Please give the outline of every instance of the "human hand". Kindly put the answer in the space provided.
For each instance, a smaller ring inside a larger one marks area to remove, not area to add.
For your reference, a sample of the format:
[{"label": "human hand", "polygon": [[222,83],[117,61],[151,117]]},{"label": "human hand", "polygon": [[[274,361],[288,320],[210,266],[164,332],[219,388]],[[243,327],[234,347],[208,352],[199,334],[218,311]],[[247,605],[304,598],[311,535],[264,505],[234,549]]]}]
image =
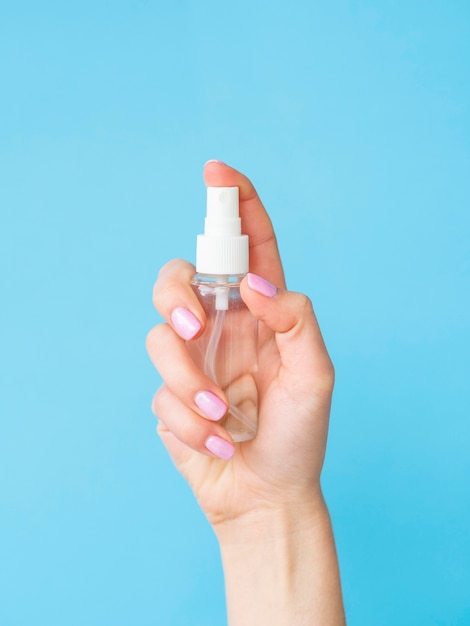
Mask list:
[{"label": "human hand", "polygon": [[[275,237],[271,222],[253,186],[245,176],[225,164],[211,160],[205,165],[204,178],[208,186],[238,186],[240,191],[240,213],[243,231],[250,237],[250,274],[241,284],[241,294],[250,311],[259,321],[259,432],[254,440],[233,445],[229,434],[214,419],[218,410],[225,412],[223,391],[196,367],[188,353],[185,341],[196,338],[203,332],[205,321],[204,312],[190,285],[196,269],[184,260],[174,260],[162,268],[154,289],[154,304],[166,321],[150,331],[147,340],[147,349],[164,382],[154,398],[152,407],[159,419],[158,432],[176,466],[191,486],[203,510],[216,530],[227,521],[241,520],[255,511],[301,507],[321,502],[320,475],[324,457],[334,376],[334,370],[326,349],[309,299],[304,295],[287,291]],[[204,390],[213,401],[212,420],[198,405],[196,396]]]}]

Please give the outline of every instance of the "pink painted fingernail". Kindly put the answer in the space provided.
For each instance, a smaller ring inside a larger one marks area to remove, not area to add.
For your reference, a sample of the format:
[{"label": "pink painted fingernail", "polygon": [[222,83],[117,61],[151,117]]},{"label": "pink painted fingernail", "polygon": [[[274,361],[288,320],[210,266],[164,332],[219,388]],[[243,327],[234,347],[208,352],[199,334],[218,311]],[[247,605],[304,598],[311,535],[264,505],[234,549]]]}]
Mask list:
[{"label": "pink painted fingernail", "polygon": [[249,287],[253,290],[265,296],[272,297],[278,292],[275,286],[266,280],[255,274],[249,273],[247,275],[248,283]]},{"label": "pink painted fingernail", "polygon": [[195,403],[204,414],[211,420],[216,421],[222,418],[225,414],[227,410],[227,406],[220,398],[210,391],[201,391],[195,395]]},{"label": "pink painted fingernail", "polygon": [[197,318],[187,309],[182,307],[176,307],[171,314],[171,322],[175,329],[182,338],[186,340],[192,339],[197,334],[201,328],[201,324]]},{"label": "pink painted fingernail", "polygon": [[210,164],[215,163],[222,165],[227,165],[223,161],[215,159],[210,159],[204,164],[206,165]]},{"label": "pink painted fingernail", "polygon": [[217,436],[213,435],[208,438],[205,443],[206,448],[213,454],[218,457],[224,460],[228,460],[231,459],[235,452],[235,448],[232,444],[225,440]]}]

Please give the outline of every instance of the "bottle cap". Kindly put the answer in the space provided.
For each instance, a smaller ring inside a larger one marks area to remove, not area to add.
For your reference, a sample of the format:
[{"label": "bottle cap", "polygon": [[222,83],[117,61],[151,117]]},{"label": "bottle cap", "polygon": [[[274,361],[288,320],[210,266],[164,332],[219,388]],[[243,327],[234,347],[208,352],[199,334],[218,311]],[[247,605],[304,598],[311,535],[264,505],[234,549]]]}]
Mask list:
[{"label": "bottle cap", "polygon": [[207,209],[204,227],[204,234],[197,236],[196,267],[197,273],[212,275],[236,275],[247,274],[249,267],[249,251],[248,236],[241,233],[241,220],[239,216],[239,187],[207,187]]}]

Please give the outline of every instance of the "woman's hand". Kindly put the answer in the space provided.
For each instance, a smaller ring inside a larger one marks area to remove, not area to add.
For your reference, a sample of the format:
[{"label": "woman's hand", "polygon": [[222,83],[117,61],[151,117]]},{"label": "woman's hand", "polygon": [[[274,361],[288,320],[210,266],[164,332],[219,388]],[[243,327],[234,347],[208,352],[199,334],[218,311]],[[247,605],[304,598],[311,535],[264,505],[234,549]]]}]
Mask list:
[{"label": "woman's hand", "polygon": [[190,284],[195,271],[193,266],[181,260],[172,261],[162,269],[154,289],[155,306],[167,322],[152,329],[148,336],[148,351],[164,382],[154,398],[153,409],[159,419],[158,431],[176,466],[188,481],[215,531],[220,543],[225,578],[229,626],[341,626],[345,624],[337,559],[328,512],[321,496],[320,477],[325,451],[334,374],[310,301],[306,296],[286,291],[281,263],[271,222],[249,180],[237,171],[219,162],[206,163],[204,174],[206,184],[213,186],[239,186],[242,231],[250,236],[250,274],[241,282],[241,294],[250,311],[259,321],[259,427],[256,439],[234,445],[228,432],[217,422],[228,411],[224,391],[199,370],[190,358],[186,342],[198,337],[204,331],[205,315]]},{"label": "woman's hand", "polygon": [[172,261],[162,269],[154,289],[154,303],[166,322],[155,327],[147,337],[147,349],[164,382],[154,398],[153,409],[159,419],[158,431],[176,466],[190,484],[200,504],[216,531],[228,521],[241,520],[264,511],[289,508],[300,511],[322,506],[319,480],[324,457],[334,376],[334,370],[326,349],[309,299],[303,295],[286,291],[282,267],[271,222],[254,188],[248,179],[232,168],[215,160],[205,165],[204,178],[208,186],[238,186],[240,190],[240,212],[243,232],[250,237],[250,274],[242,281],[241,294],[247,306],[260,323],[259,342],[259,428],[255,440],[233,445],[230,436],[217,422],[227,409],[224,393],[191,361],[185,342],[198,337],[204,331],[205,319],[204,313],[190,285],[195,271],[193,266],[181,260]]}]

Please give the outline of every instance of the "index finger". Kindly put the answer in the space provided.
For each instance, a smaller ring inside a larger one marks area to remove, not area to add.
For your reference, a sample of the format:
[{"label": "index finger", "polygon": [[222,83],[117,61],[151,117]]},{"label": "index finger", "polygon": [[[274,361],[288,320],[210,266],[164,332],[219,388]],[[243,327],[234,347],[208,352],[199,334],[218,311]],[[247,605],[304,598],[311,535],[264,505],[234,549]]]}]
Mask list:
[{"label": "index finger", "polygon": [[249,236],[250,256],[250,271],[268,279],[278,287],[285,288],[285,279],[274,230],[270,219],[251,181],[239,171],[219,161],[208,161],[204,167],[204,179],[207,186],[220,187],[225,187],[235,186],[239,187],[240,215],[242,222],[242,231]]},{"label": "index finger", "polygon": [[195,267],[183,259],[174,259],[162,267],[153,290],[153,301],[156,308],[165,320],[170,323],[177,332],[183,339],[188,340],[199,336],[205,324],[205,313],[195,293],[191,287],[191,281],[195,273]]}]

